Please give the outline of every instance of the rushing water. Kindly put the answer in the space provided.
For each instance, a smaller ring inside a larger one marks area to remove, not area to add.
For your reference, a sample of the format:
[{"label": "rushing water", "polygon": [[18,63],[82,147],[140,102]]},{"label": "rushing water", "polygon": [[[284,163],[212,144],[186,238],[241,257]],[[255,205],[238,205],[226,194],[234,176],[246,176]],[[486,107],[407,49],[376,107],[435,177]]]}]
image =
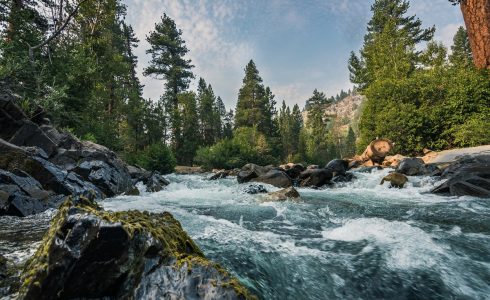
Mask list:
[{"label": "rushing water", "polygon": [[[211,181],[200,175],[171,175],[167,178],[172,182],[164,191],[140,196],[123,196],[105,200],[100,203],[108,210],[138,209],[156,212],[171,211],[208,257],[222,264],[262,299],[490,299],[490,200],[465,197],[442,197],[426,193],[435,184],[427,177],[412,177],[407,188],[400,190],[378,185],[387,170],[371,173],[356,173],[358,179],[351,183],[320,190],[298,189],[304,202],[267,202],[264,195],[249,195],[242,191],[247,184],[238,185],[234,178]],[[24,256],[29,249],[0,242],[0,249],[18,249],[15,255]],[[4,234],[5,222],[0,222],[0,234]],[[23,222],[36,224],[37,217]],[[271,192],[278,189],[265,185]],[[22,230],[22,225],[18,225],[16,230]]]}]

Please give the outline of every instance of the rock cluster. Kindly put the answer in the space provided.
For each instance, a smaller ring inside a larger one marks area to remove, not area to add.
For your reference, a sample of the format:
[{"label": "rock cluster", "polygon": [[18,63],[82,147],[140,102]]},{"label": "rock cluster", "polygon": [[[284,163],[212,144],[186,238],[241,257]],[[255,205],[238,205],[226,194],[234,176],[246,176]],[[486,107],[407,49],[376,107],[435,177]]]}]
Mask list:
[{"label": "rock cluster", "polygon": [[57,207],[67,195],[85,195],[92,194],[99,199],[125,193],[130,193],[135,191],[134,183],[140,179],[149,182],[151,191],[160,189],[168,183],[158,174],[151,174],[147,177],[143,173],[139,179],[130,174],[128,167],[116,154],[105,147],[88,141],[81,141],[68,132],[60,132],[52,125],[44,112],[40,107],[30,119],[19,107],[16,103],[16,96],[4,90],[0,92],[0,215],[9,215],[24,216],[41,212],[49,208]]}]

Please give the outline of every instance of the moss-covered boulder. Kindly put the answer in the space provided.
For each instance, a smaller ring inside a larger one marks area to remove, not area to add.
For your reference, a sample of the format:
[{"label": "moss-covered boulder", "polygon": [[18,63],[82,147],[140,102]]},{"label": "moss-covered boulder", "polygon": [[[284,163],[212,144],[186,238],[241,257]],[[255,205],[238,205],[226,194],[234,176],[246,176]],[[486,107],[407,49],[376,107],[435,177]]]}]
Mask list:
[{"label": "moss-covered boulder", "polygon": [[35,255],[26,262],[21,278],[20,299],[71,299],[75,298],[134,299],[247,299],[254,298],[238,281],[218,265],[207,260],[197,246],[182,228],[179,222],[168,213],[159,214],[135,211],[121,212],[112,212],[104,211],[89,199],[81,197],[73,201],[68,200],[60,208]]}]

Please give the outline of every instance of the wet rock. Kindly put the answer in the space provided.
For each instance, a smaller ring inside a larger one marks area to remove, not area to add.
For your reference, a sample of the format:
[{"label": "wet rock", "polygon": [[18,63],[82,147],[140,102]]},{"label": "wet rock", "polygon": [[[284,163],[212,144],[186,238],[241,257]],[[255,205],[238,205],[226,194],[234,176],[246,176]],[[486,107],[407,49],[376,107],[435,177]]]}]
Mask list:
[{"label": "wet rock", "polygon": [[122,172],[113,166],[110,165],[103,161],[97,160],[90,161],[84,161],[73,170],[83,178],[97,186],[103,193],[110,197],[120,194],[132,189],[133,185],[130,176],[127,172]]},{"label": "wet rock", "polygon": [[386,181],[390,182],[390,187],[392,187],[403,188],[405,184],[408,180],[408,178],[403,174],[398,173],[394,172],[395,173],[391,173],[386,176],[381,180],[380,185],[384,184],[385,180]]},{"label": "wet rock", "polygon": [[292,179],[294,179],[298,178],[301,173],[302,172],[306,170],[306,168],[301,164],[290,164],[292,165],[288,165],[288,167],[285,171],[288,176]]},{"label": "wet rock", "polygon": [[327,169],[333,172],[333,176],[340,175],[344,175],[348,169],[349,168],[349,164],[348,161],[340,159],[333,159],[335,160],[331,160],[325,167],[325,169]]},{"label": "wet rock", "polygon": [[0,93],[0,138],[7,140],[9,140],[22,125],[22,120],[26,119],[27,117],[21,109],[15,103],[17,99],[11,92],[3,89]]},{"label": "wet rock", "polygon": [[256,165],[256,164],[249,163],[242,167],[240,171],[237,175],[237,179],[238,183],[243,183],[251,181],[252,179],[260,176],[268,172],[270,169],[266,167]]},{"label": "wet rock", "polygon": [[446,194],[454,196],[472,196],[490,198],[490,155],[478,155],[476,156],[466,156],[451,164],[444,170],[441,177],[448,180],[441,185],[433,189],[431,192],[439,194]]},{"label": "wet rock", "polygon": [[152,172],[136,166],[132,166],[128,165],[127,168],[128,172],[131,177],[133,181],[133,183],[136,183],[142,181],[142,182],[146,181],[151,177],[152,173]]},{"label": "wet rock", "polygon": [[268,192],[266,188],[262,185],[258,184],[251,184],[243,189],[244,192],[250,194],[255,194],[266,193]]},{"label": "wet rock", "polygon": [[353,170],[353,171],[361,173],[372,173],[372,171],[376,170],[380,170],[384,169],[380,166],[372,166],[370,167],[361,167]]},{"label": "wet rock", "polygon": [[301,200],[300,194],[298,192],[294,187],[290,187],[274,192],[268,193],[265,199],[265,201],[282,201],[291,200],[297,202]]},{"label": "wet rock", "polygon": [[426,174],[427,172],[424,161],[422,159],[418,158],[403,158],[399,163],[395,170],[398,173],[404,174],[410,176],[417,176]]},{"label": "wet rock", "polygon": [[319,169],[319,165],[309,165],[308,164],[307,169]]},{"label": "wet rock", "polygon": [[273,185],[274,186],[282,188],[288,187],[292,186],[292,181],[290,177],[284,172],[279,170],[270,170],[270,171],[257,177],[252,179],[251,181],[264,183]]},{"label": "wet rock", "polygon": [[3,299],[11,299],[9,298],[3,298],[3,296],[8,296],[15,292],[18,288],[19,282],[18,273],[12,262],[5,257],[0,254],[0,296]]},{"label": "wet rock", "polygon": [[147,192],[158,192],[162,190],[166,186],[170,184],[170,182],[163,177],[159,172],[156,171],[152,173],[152,174],[148,180],[142,182],[146,185]]},{"label": "wet rock", "polygon": [[337,175],[332,178],[331,181],[332,182],[337,183],[341,183],[350,182],[354,179],[357,178],[351,173],[346,173],[342,175]]},{"label": "wet rock", "polygon": [[155,214],[135,211],[127,212],[105,212],[89,199],[80,198],[73,202],[69,200],[59,210],[43,239],[42,244],[35,254],[27,261],[21,276],[21,286],[19,290],[19,298],[28,300],[90,298],[124,299],[254,299],[238,281],[218,265],[207,260],[198,247],[183,230],[179,222],[168,213]]},{"label": "wet rock", "polygon": [[230,171],[228,170],[220,170],[217,172],[208,179],[211,180],[215,180],[225,178],[229,175]]},{"label": "wet rock", "polygon": [[326,184],[333,178],[333,172],[327,169],[308,169],[306,170],[300,174],[299,179],[299,185],[305,187],[320,187]]}]

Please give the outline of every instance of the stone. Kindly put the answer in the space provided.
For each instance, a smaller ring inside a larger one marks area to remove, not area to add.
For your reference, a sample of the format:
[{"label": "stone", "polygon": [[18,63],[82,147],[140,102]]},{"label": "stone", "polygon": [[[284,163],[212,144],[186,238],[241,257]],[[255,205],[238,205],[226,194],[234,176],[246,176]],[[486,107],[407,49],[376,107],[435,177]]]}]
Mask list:
[{"label": "stone", "polygon": [[107,196],[111,197],[125,192],[132,189],[133,185],[129,173],[125,172],[121,172],[121,170],[112,166],[105,162],[100,160],[90,160],[81,162],[74,170],[75,172],[87,181],[91,182],[96,186]]},{"label": "stone", "polygon": [[152,174],[148,180],[142,182],[146,185],[147,192],[158,192],[162,190],[166,186],[170,184],[170,182],[163,177],[159,172],[156,171],[152,173]]},{"label": "stone", "polygon": [[240,171],[237,175],[237,179],[238,183],[243,183],[248,182],[255,178],[260,176],[268,172],[271,169],[251,163],[249,163],[242,167]]},{"label": "stone", "polygon": [[404,174],[410,176],[416,176],[425,175],[427,172],[424,161],[422,159],[418,158],[403,158],[399,163],[395,170],[398,173]]},{"label": "stone", "polygon": [[27,261],[22,275],[18,297],[26,300],[98,298],[115,299],[256,299],[232,276],[220,266],[206,259],[201,251],[170,213],[151,213],[135,211],[127,212],[105,212],[90,199],[81,198],[66,201],[55,216],[36,253]]},{"label": "stone", "polygon": [[331,160],[325,167],[325,169],[327,169],[333,172],[333,176],[340,175],[344,175],[348,169],[349,168],[349,164],[348,161],[340,159],[333,159],[335,160]]},{"label": "stone", "polygon": [[299,179],[300,180],[299,185],[305,187],[320,187],[328,183],[333,177],[333,172],[327,169],[308,169],[306,170],[300,174]]},{"label": "stone", "polygon": [[244,192],[250,194],[257,194],[266,193],[268,192],[266,188],[262,185],[258,184],[251,184],[243,189]]},{"label": "stone", "polygon": [[299,202],[301,199],[300,195],[297,190],[293,187],[289,187],[275,192],[268,193],[265,199],[265,201],[285,201],[289,200],[297,202]]},{"label": "stone", "polygon": [[9,142],[18,146],[35,146],[40,148],[44,150],[49,157],[55,153],[57,149],[57,144],[50,139],[39,127],[39,126],[31,121],[27,120],[22,120],[23,124],[15,133],[10,139]]},{"label": "stone", "polygon": [[215,180],[219,179],[226,178],[230,172],[231,171],[225,170],[220,170],[218,171],[208,179],[211,180]]},{"label": "stone", "polygon": [[282,188],[288,187],[292,186],[292,181],[290,177],[284,172],[279,170],[270,170],[270,171],[257,177],[252,179],[251,181],[264,183],[273,185],[274,186]]},{"label": "stone", "polygon": [[341,183],[350,182],[354,179],[356,179],[356,177],[351,173],[346,173],[342,175],[335,175],[331,180],[331,182],[337,183]]},{"label": "stone", "polygon": [[285,169],[286,174],[292,179],[294,179],[298,178],[301,173],[302,172],[306,170],[306,168],[301,164],[288,164],[287,167],[289,168]]},{"label": "stone", "polygon": [[381,180],[380,185],[384,184],[385,180],[386,181],[390,182],[390,187],[403,188],[408,179],[404,174],[394,172],[392,173],[391,173],[386,176]]},{"label": "stone", "polygon": [[433,189],[431,193],[443,194],[455,196],[472,196],[486,198],[490,198],[490,155],[478,155],[476,156],[466,156],[461,158],[444,169],[444,170],[440,178],[447,179],[447,181]]},{"label": "stone", "polygon": [[405,156],[398,154],[390,156],[386,156],[382,164],[383,167],[390,167],[395,168],[399,165],[400,161],[406,158]]}]

